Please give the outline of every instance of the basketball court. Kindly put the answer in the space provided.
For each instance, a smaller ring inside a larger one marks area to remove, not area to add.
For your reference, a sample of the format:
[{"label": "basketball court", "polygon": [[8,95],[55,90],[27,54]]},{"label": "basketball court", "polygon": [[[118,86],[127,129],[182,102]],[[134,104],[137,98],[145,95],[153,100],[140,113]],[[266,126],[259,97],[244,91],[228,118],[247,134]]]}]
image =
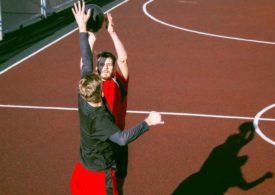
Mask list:
[{"label": "basketball court", "polygon": [[[240,167],[240,176],[248,183],[256,180],[269,172],[275,173],[275,87],[275,65],[275,17],[274,13],[275,2],[268,0],[250,2],[242,0],[237,1],[197,0],[191,1],[175,0],[170,1],[160,0],[131,0],[121,1],[105,11],[111,11],[115,24],[115,28],[127,51],[130,77],[126,126],[130,127],[144,119],[150,111],[160,111],[166,124],[154,127],[143,136],[129,145],[129,171],[125,186],[125,194],[164,195],[173,193],[182,182],[192,175],[199,172],[203,164],[208,161],[212,150],[222,145],[230,136],[239,132],[239,126],[246,122],[252,122],[256,128],[255,134],[252,140],[240,149],[238,156],[248,156],[246,163]],[[0,72],[0,93],[1,165],[0,194],[70,194],[69,189],[70,176],[79,157],[79,125],[77,109],[77,84],[80,77],[79,63],[80,57],[78,29],[72,28],[57,39],[25,56]],[[237,187],[229,187],[225,195],[270,195],[275,194],[274,177],[265,180],[251,189],[243,190]],[[96,51],[107,50],[115,52],[112,42],[104,28],[97,34]],[[231,165],[224,162],[224,170],[232,170]],[[204,182],[192,183],[199,188],[203,186]],[[215,182],[215,176],[206,178]],[[216,159],[219,163],[223,159]]]}]

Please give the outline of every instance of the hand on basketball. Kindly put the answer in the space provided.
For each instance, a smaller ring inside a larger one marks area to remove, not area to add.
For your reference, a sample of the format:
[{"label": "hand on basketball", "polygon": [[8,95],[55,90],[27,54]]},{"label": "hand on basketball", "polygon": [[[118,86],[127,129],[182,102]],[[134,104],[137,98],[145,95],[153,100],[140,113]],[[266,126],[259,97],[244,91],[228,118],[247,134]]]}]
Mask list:
[{"label": "hand on basketball", "polygon": [[161,124],[164,124],[164,121],[162,121],[160,113],[156,112],[152,111],[154,112],[151,112],[147,118],[146,117],[145,121],[149,126]]},{"label": "hand on basketball", "polygon": [[88,31],[89,36],[88,39],[91,49],[93,49],[94,44],[96,40],[96,36],[95,33]]},{"label": "hand on basketball", "polygon": [[107,18],[108,22],[107,25],[108,23],[107,30],[110,34],[116,32],[114,30],[114,26],[113,19],[111,15],[111,13],[107,13]]},{"label": "hand on basketball", "polygon": [[86,14],[85,11],[85,4],[84,0],[80,1],[79,1],[75,3],[74,2],[74,7],[72,9],[73,14],[78,25],[80,33],[81,32],[87,32],[87,28],[86,26],[87,22],[89,19],[91,14],[91,10],[89,9]]}]

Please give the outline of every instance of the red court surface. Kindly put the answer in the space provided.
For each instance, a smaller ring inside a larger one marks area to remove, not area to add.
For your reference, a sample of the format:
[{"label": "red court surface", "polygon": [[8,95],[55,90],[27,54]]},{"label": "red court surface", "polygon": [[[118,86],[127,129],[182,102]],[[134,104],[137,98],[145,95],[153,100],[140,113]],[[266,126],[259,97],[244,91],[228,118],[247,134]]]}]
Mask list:
[{"label": "red court surface", "polygon": [[[116,30],[127,49],[130,74],[128,113],[126,120],[128,128],[143,119],[148,115],[131,113],[132,110],[145,112],[153,110],[163,112],[164,125],[154,127],[147,133],[129,145],[129,173],[125,185],[125,195],[164,195],[173,193],[179,185],[194,173],[198,173],[203,164],[208,160],[213,149],[223,144],[228,137],[237,133],[240,125],[253,119],[261,110],[275,103],[275,54],[275,14],[275,1],[265,0],[260,2],[240,0],[236,1],[198,0],[191,1],[176,0],[170,1],[160,0],[149,2],[142,0],[131,0],[112,11]],[[79,130],[76,95],[79,76],[79,60],[80,56],[78,32],[74,33],[21,63],[0,76],[1,99],[0,117],[1,159],[0,194],[19,195],[31,194],[62,195],[70,194],[69,189],[70,176],[79,154]],[[239,150],[238,156],[247,155],[248,159],[244,165],[239,167],[240,175],[245,181],[250,182],[262,177],[267,172],[275,172],[275,146],[255,133],[254,139]],[[234,186],[227,189],[226,195],[275,195],[275,181],[273,177],[246,191]],[[273,106],[259,117],[271,119],[267,121],[259,120],[259,127],[269,140],[275,142],[275,109]],[[103,29],[97,36],[96,50],[114,50],[111,40]],[[225,177],[228,171],[233,170],[230,163],[224,162],[222,158],[230,151],[230,146],[228,150],[222,151],[223,155],[213,161],[219,162]],[[37,108],[11,108],[3,105],[42,106]],[[206,181],[192,183],[197,188],[202,188]],[[213,175],[204,179],[217,182],[217,178]],[[73,110],[61,110],[64,108],[73,108]],[[62,106],[60,110],[52,109]],[[147,2],[147,6],[143,9],[143,5]]]}]

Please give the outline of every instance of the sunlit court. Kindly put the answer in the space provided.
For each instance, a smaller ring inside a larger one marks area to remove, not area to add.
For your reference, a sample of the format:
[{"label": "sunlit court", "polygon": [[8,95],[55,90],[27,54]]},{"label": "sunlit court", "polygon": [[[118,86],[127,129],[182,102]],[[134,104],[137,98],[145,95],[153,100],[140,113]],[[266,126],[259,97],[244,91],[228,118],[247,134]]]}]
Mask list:
[{"label": "sunlit court", "polygon": [[[124,195],[190,195],[212,194],[237,195],[275,195],[274,175],[275,171],[275,54],[275,2],[270,0],[256,1],[235,0],[231,1],[217,0],[106,0],[85,2],[98,4],[105,13],[111,13],[115,24],[115,28],[127,51],[129,74],[128,102],[126,120],[126,130],[141,121],[152,111],[159,111],[165,124],[150,127],[150,130],[129,145],[128,172],[124,186]],[[19,8],[1,2],[1,36],[0,47],[2,55],[0,57],[0,122],[1,152],[0,165],[1,169],[0,194],[18,195],[25,194],[65,195],[70,194],[70,180],[75,165],[79,160],[80,130],[78,113],[77,90],[80,74],[80,58],[79,33],[71,11],[74,1],[69,1],[59,6],[52,0],[45,12],[41,11],[40,0],[37,4],[39,8],[38,15],[45,13],[48,27],[39,28],[34,25],[40,21],[34,21],[32,30],[21,39],[16,40],[16,36],[23,37],[17,29],[9,26],[5,32],[5,20],[11,20],[8,14],[13,9],[22,14]],[[105,50],[117,53],[104,25],[96,34],[95,53]],[[69,10],[52,20],[49,11],[59,13],[61,9]],[[26,3],[27,8],[35,5]],[[70,16],[70,22],[63,19]]]}]

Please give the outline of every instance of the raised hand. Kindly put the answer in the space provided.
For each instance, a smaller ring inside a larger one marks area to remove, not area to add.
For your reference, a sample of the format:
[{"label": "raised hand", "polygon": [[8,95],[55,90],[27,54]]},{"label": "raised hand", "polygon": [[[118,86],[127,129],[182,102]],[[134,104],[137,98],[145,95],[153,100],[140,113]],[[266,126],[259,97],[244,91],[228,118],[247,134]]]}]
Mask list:
[{"label": "raised hand", "polygon": [[108,23],[107,22],[108,26],[107,24],[107,30],[110,34],[116,32],[114,30],[114,26],[113,19],[111,15],[111,13],[107,13],[107,17]]},{"label": "raised hand", "polygon": [[72,9],[73,14],[77,23],[79,28],[79,32],[87,32],[87,28],[86,25],[89,19],[91,14],[91,10],[89,9],[86,14],[85,11],[85,4],[84,0],[80,1],[77,1],[79,2],[74,3],[74,7]]}]

